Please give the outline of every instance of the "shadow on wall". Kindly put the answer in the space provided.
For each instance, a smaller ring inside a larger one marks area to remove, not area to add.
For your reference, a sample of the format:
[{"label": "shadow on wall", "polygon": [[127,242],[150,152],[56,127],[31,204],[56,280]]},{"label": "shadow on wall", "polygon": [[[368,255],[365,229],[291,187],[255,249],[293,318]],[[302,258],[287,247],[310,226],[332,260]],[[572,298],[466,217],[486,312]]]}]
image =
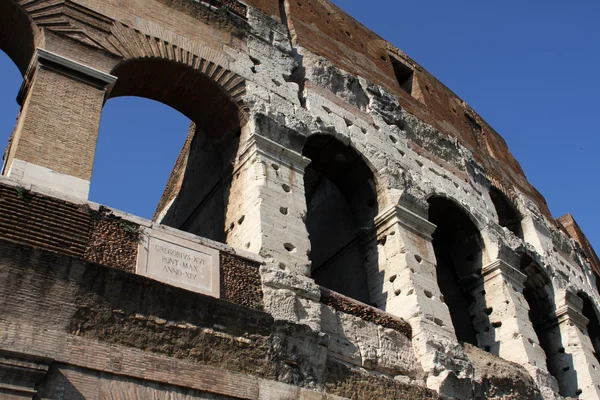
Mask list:
[{"label": "shadow on wall", "polygon": [[590,298],[586,293],[581,292],[577,294],[583,301],[582,313],[588,320],[587,328],[587,332],[593,347],[594,353],[596,360],[600,361],[600,321],[598,315],[598,311]]},{"label": "shadow on wall", "polygon": [[[433,246],[436,258],[437,281],[445,303],[448,307],[457,338],[461,342],[465,342],[482,348],[487,351],[491,351],[496,348],[498,344],[495,340],[494,328],[490,322],[488,308],[486,304],[482,273],[483,242],[476,226],[466,212],[452,200],[444,197],[431,197],[429,201],[429,221],[438,226],[433,235]],[[478,340],[478,333],[482,333],[481,340]]]},{"label": "shadow on wall", "polygon": [[165,193],[171,189],[178,192],[171,204],[165,204],[165,210],[157,219],[163,224],[203,237],[224,243],[226,242],[226,234],[225,217],[230,194],[232,175],[232,161],[235,156],[239,142],[239,136],[223,143],[212,143],[207,135],[203,132],[193,123],[180,157],[177,161],[169,183],[179,189],[167,187]]},{"label": "shadow on wall", "polygon": [[331,135],[318,134],[308,137],[303,150],[303,155],[311,160],[305,171],[304,180],[307,205],[306,225],[311,245],[310,259],[312,266],[311,273],[317,284],[367,304],[385,309],[382,298],[383,279],[378,269],[379,261],[374,221],[378,213],[377,192],[373,173],[365,161],[357,151],[350,146],[344,144]]}]

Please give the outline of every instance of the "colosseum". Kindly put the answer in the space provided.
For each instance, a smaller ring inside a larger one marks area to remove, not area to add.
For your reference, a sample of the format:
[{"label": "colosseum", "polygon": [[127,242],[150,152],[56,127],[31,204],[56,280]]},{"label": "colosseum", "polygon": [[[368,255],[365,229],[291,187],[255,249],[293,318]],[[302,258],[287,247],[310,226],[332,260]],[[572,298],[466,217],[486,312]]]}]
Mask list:
[{"label": "colosseum", "polygon": [[[24,79],[18,97],[21,111],[5,152],[0,188],[0,395],[1,399],[262,399],[600,399],[599,259],[571,214],[554,219],[543,197],[528,181],[502,138],[475,111],[411,58],[326,0],[0,0],[0,47],[18,67]],[[122,96],[137,96],[158,101],[181,112],[193,122],[152,221],[88,201],[101,113],[106,100]]]}]

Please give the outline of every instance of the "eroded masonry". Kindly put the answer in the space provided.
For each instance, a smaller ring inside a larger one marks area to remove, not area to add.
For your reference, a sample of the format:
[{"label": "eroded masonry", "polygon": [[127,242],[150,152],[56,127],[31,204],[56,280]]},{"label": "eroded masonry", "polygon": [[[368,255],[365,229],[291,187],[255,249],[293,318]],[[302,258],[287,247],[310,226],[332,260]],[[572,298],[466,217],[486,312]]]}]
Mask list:
[{"label": "eroded masonry", "polygon": [[[470,107],[400,50],[368,30],[327,0],[0,0],[0,46],[23,73],[18,121],[5,152],[0,189],[0,397],[12,399],[292,399],[521,399],[600,398],[599,260],[572,216],[553,218],[541,194],[531,186],[501,137]],[[152,222],[87,201],[103,103],[117,96],[138,96],[163,102],[194,121]]]}]

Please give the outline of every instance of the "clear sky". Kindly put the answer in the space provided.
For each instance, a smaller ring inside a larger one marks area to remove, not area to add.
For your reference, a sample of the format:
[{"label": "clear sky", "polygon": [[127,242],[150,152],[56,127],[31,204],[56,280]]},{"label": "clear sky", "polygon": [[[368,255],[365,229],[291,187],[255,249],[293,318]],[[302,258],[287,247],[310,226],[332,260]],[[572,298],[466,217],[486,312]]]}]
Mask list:
[{"label": "clear sky", "polygon": [[[466,0],[462,1],[384,0],[335,0],[334,2],[371,29],[404,51],[461,97],[503,136],[531,182],[546,198],[554,217],[572,213],[596,249],[600,251],[600,216],[597,210],[600,187],[598,176],[600,169],[598,117],[600,82],[600,2],[596,0],[577,0],[570,2],[551,0],[507,1],[499,2]],[[108,101],[102,116],[99,143],[92,181],[91,200],[147,218],[151,217],[185,137],[189,121],[175,110],[148,100],[132,98],[121,98]],[[15,99],[21,80],[18,70],[4,54],[0,52],[0,143],[6,143],[19,111]]]}]

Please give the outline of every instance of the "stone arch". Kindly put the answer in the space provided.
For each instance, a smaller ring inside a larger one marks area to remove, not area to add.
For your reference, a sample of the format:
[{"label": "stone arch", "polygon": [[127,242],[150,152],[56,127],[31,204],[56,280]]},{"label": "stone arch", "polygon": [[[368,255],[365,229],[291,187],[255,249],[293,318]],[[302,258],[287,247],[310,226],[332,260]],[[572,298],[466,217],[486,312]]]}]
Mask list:
[{"label": "stone arch", "polygon": [[0,50],[4,51],[19,69],[22,75],[25,75],[35,50],[39,37],[40,33],[34,22],[20,4],[24,1],[8,0],[0,1]]},{"label": "stone arch", "polygon": [[371,288],[368,283],[375,280],[373,274],[378,261],[374,225],[374,220],[379,211],[375,173],[370,165],[358,151],[348,142],[343,142],[331,134],[313,134],[306,141],[302,154],[311,160],[305,171],[304,181],[307,206],[306,224],[311,244],[310,258],[312,266],[312,277],[321,285],[368,304],[382,288]]},{"label": "stone arch", "polygon": [[433,236],[433,244],[436,260],[437,283],[448,307],[458,341],[469,343],[478,346],[475,318],[485,318],[481,311],[487,307],[478,303],[472,291],[482,285],[482,273],[484,244],[478,227],[473,216],[469,213],[454,200],[446,196],[437,196],[429,197],[429,221],[437,226]]},{"label": "stone arch", "polygon": [[[108,98],[135,96],[157,101],[175,109],[190,119],[193,123],[184,146],[159,203],[155,216],[161,223],[221,242],[226,241],[225,215],[228,202],[233,160],[237,151],[240,133],[247,120],[243,104],[244,80],[223,67],[191,53],[186,53],[173,47],[160,58],[140,51],[148,46],[139,46],[140,58],[126,59],[110,71],[117,79]],[[131,49],[128,57],[137,54]]]}]

